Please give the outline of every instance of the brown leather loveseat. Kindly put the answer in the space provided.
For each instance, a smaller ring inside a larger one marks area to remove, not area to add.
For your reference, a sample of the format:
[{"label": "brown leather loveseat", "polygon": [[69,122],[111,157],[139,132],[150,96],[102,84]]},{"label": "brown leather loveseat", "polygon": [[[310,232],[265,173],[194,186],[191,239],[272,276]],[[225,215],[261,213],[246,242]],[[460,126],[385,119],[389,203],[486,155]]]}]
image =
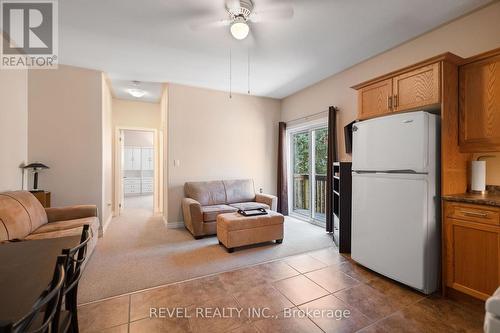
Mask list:
[{"label": "brown leather loveseat", "polygon": [[71,236],[79,236],[82,232],[83,225],[87,224],[90,226],[92,238],[88,245],[88,254],[91,254],[97,242],[98,237],[99,221],[97,214],[97,208],[93,205],[83,205],[58,208],[44,208],[36,198],[28,191],[14,191],[0,193],[0,241],[44,239]]},{"label": "brown leather loveseat", "polygon": [[217,230],[216,225],[217,215],[225,213],[235,212],[239,209],[244,210],[262,208],[268,209],[276,211],[277,207],[277,196],[255,193],[254,184],[253,179],[241,179],[239,180],[227,180],[200,182],[187,182],[184,187],[185,197],[182,201],[182,208],[185,226],[196,239],[206,235],[215,235]]}]

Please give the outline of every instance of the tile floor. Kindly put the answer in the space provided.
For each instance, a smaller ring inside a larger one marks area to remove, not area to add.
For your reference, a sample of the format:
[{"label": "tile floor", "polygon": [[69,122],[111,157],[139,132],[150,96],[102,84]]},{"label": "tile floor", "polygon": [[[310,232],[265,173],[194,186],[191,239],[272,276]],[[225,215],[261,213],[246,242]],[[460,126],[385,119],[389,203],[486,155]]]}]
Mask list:
[{"label": "tile floor", "polygon": [[[81,332],[104,332],[111,333],[142,332],[357,332],[481,332],[484,314],[482,304],[458,302],[442,298],[438,295],[426,296],[363,268],[340,254],[333,247],[272,262],[257,265],[241,269],[125,295],[84,305],[78,309]],[[150,318],[151,307],[158,313],[165,310],[163,318]],[[174,308],[179,311],[172,315]],[[253,313],[247,309],[254,309]]]}]

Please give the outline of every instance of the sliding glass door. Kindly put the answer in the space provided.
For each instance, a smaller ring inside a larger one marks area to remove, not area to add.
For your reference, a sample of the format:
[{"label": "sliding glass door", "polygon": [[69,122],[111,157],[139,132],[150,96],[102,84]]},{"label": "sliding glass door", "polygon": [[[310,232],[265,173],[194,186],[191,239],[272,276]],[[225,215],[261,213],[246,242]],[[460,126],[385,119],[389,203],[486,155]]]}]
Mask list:
[{"label": "sliding glass door", "polygon": [[316,224],[324,225],[326,221],[326,177],[327,155],[327,143],[328,129],[325,127],[314,127],[290,133],[291,155],[290,164],[293,178],[292,183],[292,212],[298,216],[305,218],[309,221]]}]

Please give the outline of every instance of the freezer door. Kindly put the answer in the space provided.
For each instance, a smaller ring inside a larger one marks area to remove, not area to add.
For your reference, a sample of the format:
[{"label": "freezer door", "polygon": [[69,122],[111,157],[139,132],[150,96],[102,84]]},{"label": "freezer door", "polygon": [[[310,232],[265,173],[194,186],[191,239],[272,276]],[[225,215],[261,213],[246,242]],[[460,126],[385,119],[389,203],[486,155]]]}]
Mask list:
[{"label": "freezer door", "polygon": [[[361,171],[378,171],[411,170],[418,172],[428,172],[429,156],[429,121],[435,121],[436,116],[423,112],[413,112],[383,117],[360,122],[355,124],[353,128],[353,147],[352,170]],[[430,144],[438,144],[434,142]]]},{"label": "freezer door", "polygon": [[[428,196],[428,181],[426,175],[418,174],[359,174],[353,173],[352,182],[353,191],[352,206],[352,258],[361,264],[381,274],[427,293],[434,291],[437,281],[428,281],[431,276],[434,280],[439,267],[431,267],[432,271],[428,271],[439,256],[439,249],[430,250],[436,240],[428,235],[428,220],[428,211],[429,207]],[[437,258],[428,258],[435,255]]]}]

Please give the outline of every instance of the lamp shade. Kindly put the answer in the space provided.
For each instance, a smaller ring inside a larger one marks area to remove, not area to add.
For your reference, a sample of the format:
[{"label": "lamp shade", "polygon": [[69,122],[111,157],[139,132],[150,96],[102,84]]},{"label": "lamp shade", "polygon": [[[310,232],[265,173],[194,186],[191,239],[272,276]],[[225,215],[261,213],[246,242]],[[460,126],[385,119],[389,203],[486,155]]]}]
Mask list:
[{"label": "lamp shade", "polygon": [[25,169],[31,169],[29,168],[38,169],[49,169],[49,167],[39,162],[33,162],[35,163],[31,163],[23,167]]}]

